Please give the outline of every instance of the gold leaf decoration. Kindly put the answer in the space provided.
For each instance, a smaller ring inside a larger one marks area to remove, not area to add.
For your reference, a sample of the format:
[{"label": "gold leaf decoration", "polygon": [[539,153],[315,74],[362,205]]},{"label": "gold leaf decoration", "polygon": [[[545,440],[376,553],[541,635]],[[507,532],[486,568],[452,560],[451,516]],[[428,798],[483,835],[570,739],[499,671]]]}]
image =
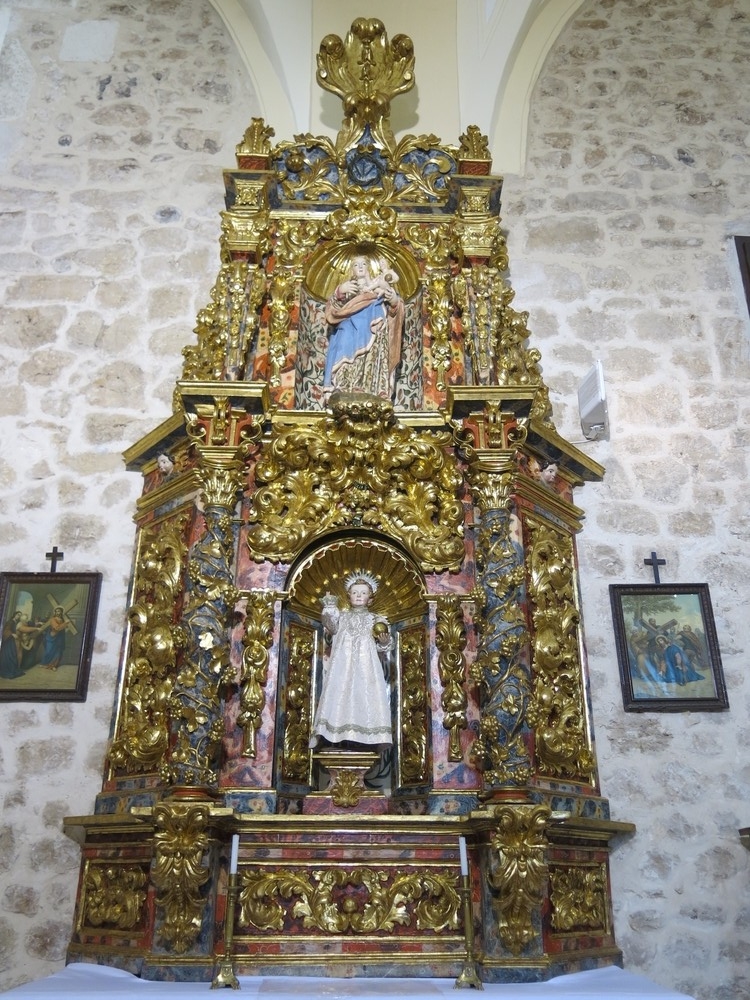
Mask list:
[{"label": "gold leaf decoration", "polygon": [[589,932],[597,932],[602,933],[607,931],[607,885],[606,868],[603,864],[593,866],[555,866],[550,869],[550,880],[551,926],[555,931],[562,932],[584,929]]},{"label": "gold leaf decoration", "polygon": [[130,930],[141,925],[143,918],[143,907],[146,897],[147,874],[141,867],[121,864],[97,864],[87,865],[84,882],[83,924],[93,927],[109,926],[118,930]]},{"label": "gold leaf decoration", "polygon": [[243,756],[256,757],[256,734],[261,725],[263,709],[266,703],[265,688],[268,673],[269,649],[273,641],[274,605],[274,596],[272,592],[252,591],[247,598],[240,689],[240,709],[236,722],[245,732]]},{"label": "gold leaf decoration", "polygon": [[496,903],[499,915],[498,926],[501,939],[513,955],[519,955],[524,947],[536,937],[533,919],[534,913],[540,909],[547,870],[546,859],[547,842],[544,830],[552,812],[548,806],[508,805],[494,808],[496,826],[491,837],[492,864],[488,880],[496,895]]},{"label": "gold leaf decoration", "polygon": [[210,870],[202,863],[209,845],[208,826],[210,810],[207,804],[169,802],[157,805],[154,809],[154,844],[155,858],[152,870],[152,880],[157,890],[157,903],[163,912],[162,935],[178,954],[185,954],[194,943],[200,931],[205,904],[201,889],[209,879]]},{"label": "gold leaf decoration", "polygon": [[248,542],[253,557],[288,562],[316,535],[338,528],[365,527],[378,530],[404,544],[423,570],[459,570],[463,557],[463,508],[457,496],[462,477],[448,448],[451,439],[448,433],[421,434],[396,422],[391,402],[374,397],[341,394],[330,401],[334,415],[306,425],[276,424],[256,466],[257,491],[252,501]]},{"label": "gold leaf decoration", "polygon": [[529,541],[527,559],[529,571],[528,593],[533,607],[534,634],[532,643],[533,659],[533,696],[528,712],[529,723],[535,731],[536,751],[541,770],[552,775],[586,781],[591,780],[594,760],[587,732],[585,698],[579,649],[579,614],[575,603],[573,545],[569,535],[538,519],[526,518]]},{"label": "gold leaf decoration", "polygon": [[187,550],[183,535],[186,521],[182,518],[170,523],[147,527],[142,530],[134,584],[135,600],[128,612],[130,631],[126,657],[122,707],[109,755],[110,766],[132,772],[155,771],[163,762],[169,739],[171,697],[178,653],[187,640],[184,630],[175,623],[175,603],[181,591],[183,564]]},{"label": "gold leaf decoration", "polygon": [[300,920],[303,929],[331,934],[369,934],[392,931],[396,925],[411,926],[436,932],[458,928],[458,911],[461,902],[456,877],[430,872],[390,875],[384,870],[375,870],[361,866],[350,869],[329,868],[306,872],[284,869],[273,872],[252,870],[242,875],[240,925],[281,932],[290,918]]},{"label": "gold leaf decoration", "polygon": [[449,745],[449,760],[458,761],[462,759],[460,741],[460,731],[467,726],[466,710],[468,701],[464,685],[466,629],[460,601],[457,597],[450,595],[440,595],[437,604],[436,643],[439,653],[438,665],[443,692],[441,696],[441,705],[443,709],[443,726],[450,732]]}]

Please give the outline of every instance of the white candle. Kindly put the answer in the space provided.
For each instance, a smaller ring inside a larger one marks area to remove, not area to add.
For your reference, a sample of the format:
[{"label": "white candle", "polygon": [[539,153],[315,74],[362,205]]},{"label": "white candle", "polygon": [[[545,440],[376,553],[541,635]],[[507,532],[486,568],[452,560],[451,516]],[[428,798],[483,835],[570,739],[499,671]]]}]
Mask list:
[{"label": "white candle", "polygon": [[234,834],[232,837],[231,856],[230,861],[229,874],[236,874],[238,866],[239,834]]},{"label": "white candle", "polygon": [[465,837],[461,836],[459,838],[460,868],[462,876],[468,876],[469,872]]}]

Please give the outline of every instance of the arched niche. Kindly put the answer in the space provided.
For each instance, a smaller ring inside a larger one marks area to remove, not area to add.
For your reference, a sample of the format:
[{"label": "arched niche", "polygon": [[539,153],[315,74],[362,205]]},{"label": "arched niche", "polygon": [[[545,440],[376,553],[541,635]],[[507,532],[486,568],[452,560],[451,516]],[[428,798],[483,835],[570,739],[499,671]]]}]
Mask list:
[{"label": "arched niche", "polygon": [[412,798],[427,794],[430,721],[428,689],[428,609],[424,576],[406,552],[390,538],[363,530],[359,533],[335,534],[320,539],[291,565],[286,582],[287,597],[282,610],[276,760],[277,788],[281,810],[303,811],[305,796],[325,790],[325,777],[320,774],[310,743],[311,727],[317,705],[326,640],[320,616],[323,596],[332,593],[342,605],[346,599],[345,581],[352,572],[365,572],[380,581],[370,609],[387,619],[394,644],[386,665],[391,695],[393,747],[385,751],[371,775],[371,788],[390,795]]}]

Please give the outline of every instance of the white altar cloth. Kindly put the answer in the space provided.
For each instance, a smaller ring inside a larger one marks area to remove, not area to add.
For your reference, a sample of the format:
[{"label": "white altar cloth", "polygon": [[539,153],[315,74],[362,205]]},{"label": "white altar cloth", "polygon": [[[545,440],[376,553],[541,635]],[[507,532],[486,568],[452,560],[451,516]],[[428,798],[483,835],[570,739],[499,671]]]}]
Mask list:
[{"label": "white altar cloth", "polygon": [[[476,995],[476,990],[455,991],[452,979],[384,978],[354,978],[348,979],[301,977],[240,977],[241,991],[221,989],[211,991],[209,983],[179,983],[142,980],[122,970],[84,963],[75,963],[46,978],[9,990],[5,995],[12,1000],[47,1000],[51,998],[82,997],[89,1000],[135,1000],[139,997],[179,1000],[184,997],[205,999],[235,996],[240,1000],[348,1000],[443,1000],[449,997],[457,1000],[461,993]],[[692,1000],[686,995],[654,984],[645,977],[614,966],[556,977],[542,983],[520,984],[484,984],[482,996],[488,1000],[556,1000]]]}]

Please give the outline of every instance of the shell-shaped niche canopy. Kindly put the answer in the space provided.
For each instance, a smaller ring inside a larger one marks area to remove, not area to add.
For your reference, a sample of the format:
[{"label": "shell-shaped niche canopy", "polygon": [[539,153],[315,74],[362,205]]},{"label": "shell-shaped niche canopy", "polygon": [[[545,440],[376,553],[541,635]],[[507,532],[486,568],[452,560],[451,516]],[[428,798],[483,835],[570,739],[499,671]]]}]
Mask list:
[{"label": "shell-shaped niche canopy", "polygon": [[320,615],[322,597],[329,592],[337,597],[342,605],[346,602],[346,580],[354,573],[363,572],[374,578],[379,583],[370,605],[374,612],[394,621],[422,614],[425,610],[424,583],[422,577],[407,555],[391,543],[371,537],[336,537],[322,541],[291,568],[287,582],[291,608],[313,617]]},{"label": "shell-shaped niche canopy", "polygon": [[305,285],[311,294],[321,300],[327,300],[341,281],[350,274],[354,259],[365,258],[373,275],[391,270],[397,278],[399,291],[404,300],[410,300],[420,284],[419,268],[413,255],[388,238],[377,238],[371,241],[342,240],[325,243],[318,248],[311,257],[305,277]]}]

